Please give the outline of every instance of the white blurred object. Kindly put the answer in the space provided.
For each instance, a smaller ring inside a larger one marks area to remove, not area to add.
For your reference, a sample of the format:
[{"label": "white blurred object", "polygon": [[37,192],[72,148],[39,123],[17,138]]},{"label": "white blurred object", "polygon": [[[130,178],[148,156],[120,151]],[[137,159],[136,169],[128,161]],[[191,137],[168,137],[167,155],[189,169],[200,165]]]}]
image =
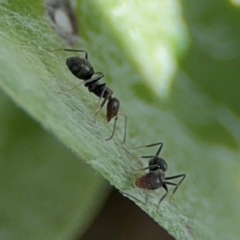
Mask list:
[{"label": "white blurred object", "polygon": [[45,8],[46,14],[51,25],[56,31],[59,36],[69,45],[73,45],[77,43],[79,39],[78,35],[79,31],[77,19],[72,6],[71,2],[68,0],[47,0],[45,3]]}]

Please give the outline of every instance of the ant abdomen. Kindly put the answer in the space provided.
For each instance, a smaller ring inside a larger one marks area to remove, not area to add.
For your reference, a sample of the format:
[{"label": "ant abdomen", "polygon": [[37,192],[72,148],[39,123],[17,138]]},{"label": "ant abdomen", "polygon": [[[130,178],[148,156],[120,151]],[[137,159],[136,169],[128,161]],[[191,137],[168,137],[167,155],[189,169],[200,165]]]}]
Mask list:
[{"label": "ant abdomen", "polygon": [[78,78],[83,80],[87,80],[91,78],[92,77],[94,73],[94,69],[90,63],[85,59],[77,57],[70,57],[66,59],[66,64],[71,72],[72,72],[72,74]]},{"label": "ant abdomen", "polygon": [[160,170],[155,170],[157,171],[151,171],[147,173],[143,176],[137,179],[135,183],[137,187],[144,189],[153,190],[155,190],[161,187],[162,187],[163,183],[165,179],[165,174],[164,172]]}]

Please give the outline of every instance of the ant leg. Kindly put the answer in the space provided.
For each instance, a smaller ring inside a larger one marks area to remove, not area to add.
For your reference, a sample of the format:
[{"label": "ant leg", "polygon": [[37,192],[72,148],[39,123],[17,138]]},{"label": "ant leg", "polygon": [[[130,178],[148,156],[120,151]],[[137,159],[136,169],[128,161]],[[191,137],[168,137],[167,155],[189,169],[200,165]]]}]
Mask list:
[{"label": "ant leg", "polygon": [[68,49],[56,49],[54,50],[49,50],[49,52],[59,51],[64,50],[62,51],[76,52],[81,52],[85,53],[84,59],[85,58],[86,59],[88,59],[88,55],[87,51],[83,50]]},{"label": "ant leg", "polygon": [[[161,142],[158,144],[160,145],[158,150],[156,154],[156,156],[160,156],[159,155],[163,146],[163,143]],[[150,144],[149,148],[151,146]],[[155,146],[154,144],[153,146]]]},{"label": "ant leg", "polygon": [[151,168],[158,167],[160,165],[156,164],[153,164],[153,165],[146,167],[143,168],[136,171],[144,170],[147,170]]},{"label": "ant leg", "polygon": [[[100,96],[99,101],[95,110],[94,119],[94,123],[96,123],[96,117],[97,115],[101,110],[105,104],[107,100],[108,99],[104,99],[104,100],[100,106],[100,108],[99,108],[100,100],[101,102],[101,98]],[[98,108],[100,109],[98,110],[97,111]]]},{"label": "ant leg", "polygon": [[165,181],[162,186],[164,188],[166,192],[160,199],[158,203],[157,210],[157,214],[159,209],[160,204],[167,195],[168,193],[168,188],[166,184],[165,185]]},{"label": "ant leg", "polygon": [[[101,95],[100,95],[98,103],[95,110],[94,119],[94,123],[97,121],[95,120],[97,115],[101,110],[105,104],[108,99],[109,98],[105,98],[101,105],[100,104],[100,103],[106,89],[106,83],[105,83],[101,86],[104,86],[104,89],[102,91]],[[99,106],[100,105],[100,109]],[[99,108],[99,111],[98,109]]]},{"label": "ant leg", "polygon": [[97,72],[93,74],[98,74],[98,75],[94,77],[87,80],[83,81],[80,83],[76,85],[70,89],[68,89],[64,91],[59,92],[59,94],[62,94],[66,92],[71,91],[82,84],[86,84],[85,85],[90,82],[95,82],[99,81],[103,76],[104,78],[104,74],[100,72]]},{"label": "ant leg", "polygon": [[[97,115],[101,110],[105,104],[107,100],[110,100],[113,92],[111,91],[107,92],[107,94],[105,97],[104,94],[106,92],[107,86],[106,88],[106,83],[102,83],[104,84],[101,84],[96,87],[101,88],[103,87],[102,91],[101,89],[101,94],[99,98],[99,101],[96,107],[94,117],[94,122],[95,124],[95,119]],[[100,104],[102,98],[104,98],[104,100],[101,105]],[[92,91],[97,95],[97,96],[99,95],[95,93],[97,92]],[[99,104],[100,105],[100,109],[99,106]],[[99,110],[96,109],[98,109],[99,107]]]},{"label": "ant leg", "polygon": [[181,183],[182,183],[186,176],[186,174],[181,174],[179,175],[178,175],[170,177],[166,177],[165,180],[169,180],[178,178],[182,178],[181,179],[178,183],[178,184],[173,183],[169,182],[165,182],[165,183],[170,185],[174,185],[175,187],[171,196],[169,200],[170,201],[174,194],[177,190]]},{"label": "ant leg", "polygon": [[[100,106],[100,108],[99,107],[99,105],[102,97],[102,95],[99,99],[99,101],[95,110],[94,122],[95,120],[96,115],[100,112],[103,107],[108,99],[104,99],[104,100]],[[97,111],[98,107],[100,109],[98,110]]]},{"label": "ant leg", "polygon": [[160,142],[156,143],[147,145],[143,145],[138,147],[133,148],[133,149],[137,149],[145,147],[148,148],[146,147],[151,147],[159,145],[159,147],[158,151],[157,151],[155,156],[142,156],[142,158],[148,158],[152,157],[159,156],[160,153],[163,146],[163,142]]},{"label": "ant leg", "polygon": [[154,155],[148,156],[140,156],[136,158],[153,158],[159,155],[161,150],[163,146],[163,142],[160,142],[156,143],[148,145],[143,145],[138,147],[132,148],[129,149],[137,149],[145,147],[150,147],[160,145],[158,150],[156,154],[157,155],[152,156]]},{"label": "ant leg", "polygon": [[130,157],[137,158],[132,154],[124,147],[121,147],[130,155],[132,156]]},{"label": "ant leg", "polygon": [[[116,121],[117,123],[118,116],[123,116],[125,117],[124,132],[123,145],[126,141],[126,137],[127,123],[127,116],[124,114],[117,114],[119,115],[115,117],[114,125],[113,130],[111,136],[107,139],[104,140],[107,141],[111,139],[112,139],[112,138],[114,135],[115,130],[116,126]],[[126,149],[125,150],[129,153]]]},{"label": "ant leg", "polygon": [[153,155],[149,156],[141,156],[138,158],[152,158],[156,157],[156,155]]},{"label": "ant leg", "polygon": [[118,116],[116,116],[114,121],[114,125],[113,130],[111,136],[107,139],[104,140],[107,141],[111,139],[112,139],[113,136],[115,131],[117,119],[118,119]]},{"label": "ant leg", "polygon": [[77,87],[84,83],[85,82],[82,82],[76,85],[70,89],[66,89],[68,90],[57,92],[60,94],[67,93],[65,92],[71,91]]},{"label": "ant leg", "polygon": [[104,77],[104,74],[101,72],[97,72],[93,73],[98,75],[82,82],[84,83],[87,88],[88,86],[87,82],[88,83],[91,83],[89,82],[94,83],[95,83],[99,81],[100,79]]},{"label": "ant leg", "polygon": [[156,153],[155,156],[143,156],[140,158],[145,158],[158,157],[160,153],[163,146],[163,144],[164,143],[161,142],[157,143],[144,146],[146,147],[150,147],[154,146],[159,145],[159,148]]},{"label": "ant leg", "polygon": [[123,143],[124,145],[126,141],[127,127],[127,115],[123,114],[118,114],[119,116],[123,116],[125,118],[124,129],[124,134]]},{"label": "ant leg", "polygon": [[150,147],[160,145],[160,148],[162,148],[163,144],[163,142],[160,142],[156,143],[147,145],[143,145],[136,147],[130,149],[137,149],[146,147]]},{"label": "ant leg", "polygon": [[[123,146],[122,145],[123,151],[124,149],[126,153],[130,155],[130,156],[134,159],[138,158],[132,154]],[[140,163],[142,169],[144,167],[141,161],[138,161],[138,163]],[[133,171],[135,171],[134,169]]]}]

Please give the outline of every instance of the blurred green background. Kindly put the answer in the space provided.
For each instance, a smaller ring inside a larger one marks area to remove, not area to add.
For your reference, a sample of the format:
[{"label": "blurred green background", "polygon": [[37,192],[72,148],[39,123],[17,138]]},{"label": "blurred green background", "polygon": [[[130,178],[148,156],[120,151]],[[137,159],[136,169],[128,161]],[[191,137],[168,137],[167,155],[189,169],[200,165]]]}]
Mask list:
[{"label": "blurred green background", "polygon": [[[75,48],[88,49],[91,61],[96,69],[100,69],[106,74],[105,81],[121,101],[121,111],[128,115],[128,145],[135,146],[161,141],[165,143],[163,155],[169,160],[169,175],[186,173],[187,177],[172,204],[165,203],[160,214],[156,216],[155,205],[163,191],[152,194],[145,210],[176,239],[236,239],[239,235],[240,207],[239,167],[240,146],[239,95],[240,33],[239,29],[240,13],[238,2],[228,1],[152,1],[147,4],[140,1],[81,1],[74,2],[81,40]],[[69,73],[64,65],[65,53],[44,53],[43,49],[54,49],[67,46],[49,25],[44,14],[43,1],[9,1],[0,2],[0,67],[1,91],[0,104],[0,239],[147,239],[151,238],[172,239],[167,233],[114,190],[106,201],[111,189],[109,185],[97,172],[95,168],[114,185],[123,190],[131,183],[130,171],[140,167],[122,156],[118,146],[122,138],[122,125],[120,121],[113,143],[101,143],[111,131],[112,125],[106,125],[100,118],[98,128],[92,125],[92,116],[97,99],[93,97],[82,87],[62,98],[56,93],[60,89],[73,86],[78,82]],[[63,146],[53,135],[57,136],[69,149]],[[92,164],[93,168],[85,164],[84,160]],[[153,154],[153,149],[146,154]],[[75,157],[72,152],[80,157]]]}]

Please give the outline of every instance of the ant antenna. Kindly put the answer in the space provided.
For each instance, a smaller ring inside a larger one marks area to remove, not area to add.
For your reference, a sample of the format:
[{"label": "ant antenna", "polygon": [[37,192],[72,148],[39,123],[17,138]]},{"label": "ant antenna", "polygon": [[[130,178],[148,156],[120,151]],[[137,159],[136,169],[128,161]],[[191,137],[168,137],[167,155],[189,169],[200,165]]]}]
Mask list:
[{"label": "ant antenna", "polygon": [[83,50],[68,49],[56,49],[52,50],[48,50],[49,52],[62,51],[77,52],[81,52],[85,53],[85,54],[84,58],[88,60],[88,55],[87,51]]}]

